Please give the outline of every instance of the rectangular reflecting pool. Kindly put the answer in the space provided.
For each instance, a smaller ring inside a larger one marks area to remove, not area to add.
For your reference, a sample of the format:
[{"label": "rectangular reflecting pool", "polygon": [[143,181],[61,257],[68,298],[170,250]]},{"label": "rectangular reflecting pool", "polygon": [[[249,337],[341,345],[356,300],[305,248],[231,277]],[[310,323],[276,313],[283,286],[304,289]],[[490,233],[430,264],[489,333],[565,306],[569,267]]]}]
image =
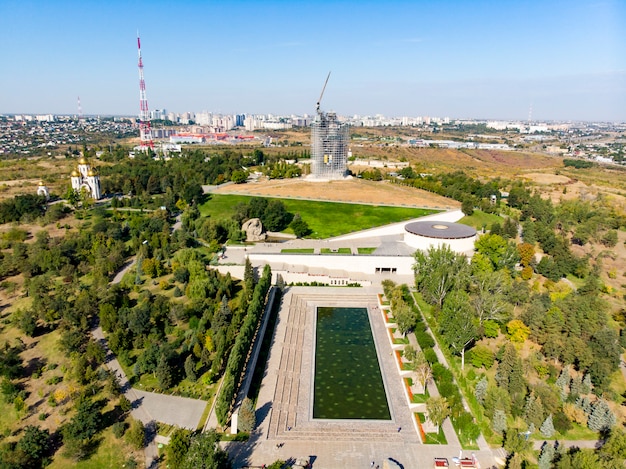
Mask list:
[{"label": "rectangular reflecting pool", "polygon": [[366,308],[317,307],[313,411],[313,418],[324,419],[356,419],[391,420],[390,412],[371,328]]}]

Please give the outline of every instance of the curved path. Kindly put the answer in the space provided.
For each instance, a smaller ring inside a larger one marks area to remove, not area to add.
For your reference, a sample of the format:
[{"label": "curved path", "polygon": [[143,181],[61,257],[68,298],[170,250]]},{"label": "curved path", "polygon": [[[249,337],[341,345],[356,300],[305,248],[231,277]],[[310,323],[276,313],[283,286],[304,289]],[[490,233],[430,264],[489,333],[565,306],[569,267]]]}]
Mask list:
[{"label": "curved path", "polygon": [[[201,417],[207,405],[205,401],[194,399],[143,391],[132,387],[121,365],[109,347],[102,328],[98,324],[91,332],[93,338],[102,345],[106,353],[105,366],[115,374],[125,397],[132,403],[131,416],[143,423],[146,429],[145,468],[158,468],[158,451],[156,441],[156,421],[192,430],[196,430],[199,426]],[[111,282],[111,284],[118,284],[126,273],[132,268],[136,261],[136,256],[127,261]],[[173,230],[180,229],[180,214],[177,218]]]}]

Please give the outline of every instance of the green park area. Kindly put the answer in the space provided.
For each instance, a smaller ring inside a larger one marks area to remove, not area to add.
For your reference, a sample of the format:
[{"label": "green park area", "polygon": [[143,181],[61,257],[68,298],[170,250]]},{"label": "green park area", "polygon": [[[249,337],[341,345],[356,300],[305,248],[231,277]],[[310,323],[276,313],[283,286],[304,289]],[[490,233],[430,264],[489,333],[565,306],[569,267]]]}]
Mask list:
[{"label": "green park area", "polygon": [[[299,214],[308,225],[311,231],[309,238],[321,239],[346,234],[352,232],[376,227],[421,217],[437,212],[436,210],[356,204],[326,202],[290,199],[269,199],[273,200],[280,200],[288,212],[294,215]],[[200,207],[201,216],[210,217],[216,219],[229,218],[236,214],[238,204],[248,204],[254,197],[234,195],[224,195],[214,194],[204,203]],[[288,228],[285,232],[291,232]]]}]

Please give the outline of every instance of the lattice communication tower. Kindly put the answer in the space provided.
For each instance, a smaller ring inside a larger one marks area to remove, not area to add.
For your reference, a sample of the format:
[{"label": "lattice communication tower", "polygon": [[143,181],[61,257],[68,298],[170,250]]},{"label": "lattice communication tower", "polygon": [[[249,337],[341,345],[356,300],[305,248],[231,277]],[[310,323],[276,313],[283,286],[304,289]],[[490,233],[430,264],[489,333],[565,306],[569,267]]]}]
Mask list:
[{"label": "lattice communication tower", "polygon": [[77,98],[78,117],[78,119],[80,123],[83,119],[83,114],[81,102],[80,97],[79,95]]},{"label": "lattice communication tower", "polygon": [[311,175],[316,179],[342,179],[346,176],[347,170],[348,147],[349,141],[349,128],[348,124],[340,122],[337,117],[336,113],[331,112],[325,113],[320,110],[320,104],[327,83],[331,73],[329,73],[317,104],[317,114],[312,124],[312,149],[311,153],[312,163]]},{"label": "lattice communication tower", "polygon": [[153,150],[154,148],[154,144],[152,139],[151,128],[149,117],[148,104],[146,96],[144,75],[143,70],[143,65],[141,51],[140,36],[137,36],[138,54],[139,84],[140,92],[140,109],[139,118],[140,140],[140,150],[147,151],[148,149]]}]

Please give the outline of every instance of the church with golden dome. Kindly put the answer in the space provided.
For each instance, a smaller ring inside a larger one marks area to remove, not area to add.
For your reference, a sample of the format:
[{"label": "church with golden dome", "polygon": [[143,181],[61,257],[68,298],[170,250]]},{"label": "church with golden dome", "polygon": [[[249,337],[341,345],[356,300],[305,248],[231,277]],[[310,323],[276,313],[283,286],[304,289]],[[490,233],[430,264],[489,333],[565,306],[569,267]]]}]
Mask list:
[{"label": "church with golden dome", "polygon": [[80,193],[84,189],[90,194],[93,199],[98,200],[101,198],[100,180],[99,176],[95,170],[91,168],[87,161],[84,157],[80,157],[77,168],[71,174],[71,180],[72,188]]}]

